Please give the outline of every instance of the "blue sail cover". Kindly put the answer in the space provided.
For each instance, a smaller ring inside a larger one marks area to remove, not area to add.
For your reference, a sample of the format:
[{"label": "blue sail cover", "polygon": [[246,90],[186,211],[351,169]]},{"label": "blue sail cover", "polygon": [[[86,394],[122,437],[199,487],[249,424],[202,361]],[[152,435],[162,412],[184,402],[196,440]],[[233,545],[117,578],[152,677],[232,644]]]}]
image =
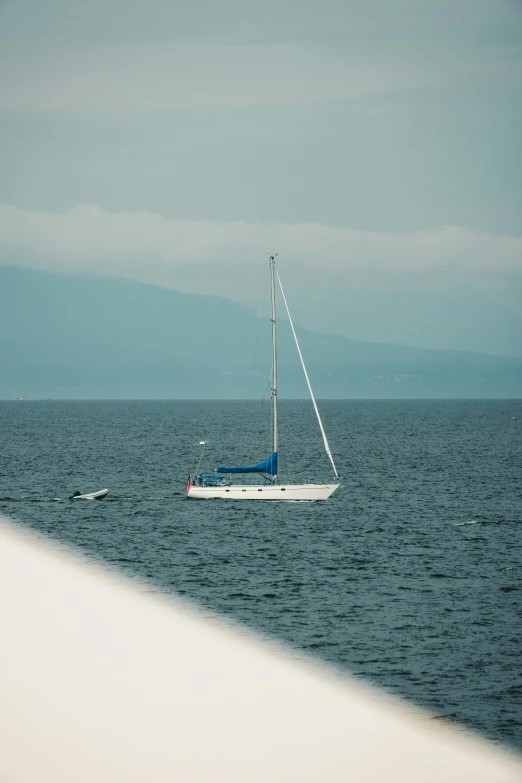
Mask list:
[{"label": "blue sail cover", "polygon": [[277,475],[277,452],[274,452],[272,455],[262,462],[249,466],[229,467],[223,466],[216,468],[216,472],[221,473],[246,473],[257,472],[266,473],[272,475]]}]

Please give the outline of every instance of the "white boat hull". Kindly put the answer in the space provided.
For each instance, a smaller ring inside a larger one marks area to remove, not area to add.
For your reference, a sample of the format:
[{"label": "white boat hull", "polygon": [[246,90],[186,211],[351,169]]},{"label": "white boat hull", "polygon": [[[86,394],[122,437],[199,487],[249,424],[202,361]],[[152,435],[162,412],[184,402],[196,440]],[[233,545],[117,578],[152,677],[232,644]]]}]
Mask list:
[{"label": "white boat hull", "polygon": [[226,500],[260,500],[283,501],[304,501],[327,500],[340,485],[336,483],[330,484],[300,484],[256,485],[236,485],[211,487],[191,485],[187,490],[187,497],[195,499],[215,499],[220,498]]},{"label": "white boat hull", "polygon": [[87,493],[80,495],[75,496],[71,496],[70,500],[101,500],[105,498],[108,493],[108,489],[104,489],[99,491],[91,493]]}]

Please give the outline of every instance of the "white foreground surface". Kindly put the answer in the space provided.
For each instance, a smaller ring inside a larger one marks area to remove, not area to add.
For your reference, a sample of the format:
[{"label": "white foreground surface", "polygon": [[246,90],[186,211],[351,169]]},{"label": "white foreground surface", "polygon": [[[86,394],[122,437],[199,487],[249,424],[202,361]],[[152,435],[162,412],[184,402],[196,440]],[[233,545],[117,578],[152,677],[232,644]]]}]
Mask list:
[{"label": "white foreground surface", "polygon": [[492,745],[442,726],[378,694],[284,651],[190,609],[179,601],[151,595],[112,572],[106,573],[4,524],[0,524],[0,579],[1,623],[0,664],[0,780],[4,783],[182,782],[239,783],[318,783],[349,781],[356,783],[513,783],[522,779],[522,766]]},{"label": "white foreground surface", "polygon": [[236,485],[212,487],[198,486],[191,485],[187,492],[188,498],[202,499],[251,500],[306,501],[317,500],[326,500],[340,486],[337,482],[333,484],[299,484],[257,485]]}]

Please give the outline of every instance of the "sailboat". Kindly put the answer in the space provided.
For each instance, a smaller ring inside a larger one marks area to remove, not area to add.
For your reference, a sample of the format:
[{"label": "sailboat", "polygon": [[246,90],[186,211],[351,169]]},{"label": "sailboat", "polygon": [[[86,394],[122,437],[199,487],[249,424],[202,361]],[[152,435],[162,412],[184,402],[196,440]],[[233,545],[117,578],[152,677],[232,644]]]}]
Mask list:
[{"label": "sailboat", "polygon": [[[260,500],[306,501],[327,500],[340,485],[340,479],[330,449],[306,368],[279,275],[275,266],[275,255],[269,255],[270,266],[272,325],[272,369],[273,385],[271,397],[273,407],[272,426],[273,451],[271,455],[266,459],[253,465],[232,467],[224,466],[217,467],[213,473],[189,475],[186,485],[187,498],[198,499]],[[278,282],[316,415],[323,439],[326,452],[333,468],[334,482],[321,484],[311,483],[280,483],[278,479],[278,422],[277,399],[277,356],[275,278]],[[234,474],[252,474],[257,474],[261,477],[256,483],[247,484],[233,483],[229,477]],[[200,445],[206,445],[203,440]]]}]

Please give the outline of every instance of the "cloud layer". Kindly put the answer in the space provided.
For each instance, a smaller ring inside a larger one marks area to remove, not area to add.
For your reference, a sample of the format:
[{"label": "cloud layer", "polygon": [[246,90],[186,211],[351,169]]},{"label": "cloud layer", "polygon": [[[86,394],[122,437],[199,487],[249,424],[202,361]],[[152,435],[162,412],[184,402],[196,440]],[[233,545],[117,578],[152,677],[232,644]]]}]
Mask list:
[{"label": "cloud layer", "polygon": [[447,227],[442,230],[411,233],[367,232],[318,224],[259,224],[240,221],[235,222],[167,220],[156,214],[121,212],[113,215],[95,205],[81,205],[65,213],[33,212],[0,204],[1,261],[53,270],[123,276],[195,293],[213,293],[239,299],[253,297],[267,252],[279,252],[283,276],[308,295],[321,295],[330,290],[364,287],[444,286],[459,283],[508,285],[510,280],[522,278],[522,237],[502,236],[474,232],[461,227]]},{"label": "cloud layer", "polygon": [[516,82],[520,86],[520,56],[508,34],[521,32],[521,17],[511,5],[493,0],[432,0],[426,3],[403,0],[391,4],[386,0],[326,0],[322,4],[287,2],[248,3],[230,0],[215,7],[209,2],[182,4],[159,0],[145,5],[135,0],[81,3],[28,1],[6,5],[1,11],[0,38],[1,110],[121,112],[186,107],[289,106],[425,86]]}]

